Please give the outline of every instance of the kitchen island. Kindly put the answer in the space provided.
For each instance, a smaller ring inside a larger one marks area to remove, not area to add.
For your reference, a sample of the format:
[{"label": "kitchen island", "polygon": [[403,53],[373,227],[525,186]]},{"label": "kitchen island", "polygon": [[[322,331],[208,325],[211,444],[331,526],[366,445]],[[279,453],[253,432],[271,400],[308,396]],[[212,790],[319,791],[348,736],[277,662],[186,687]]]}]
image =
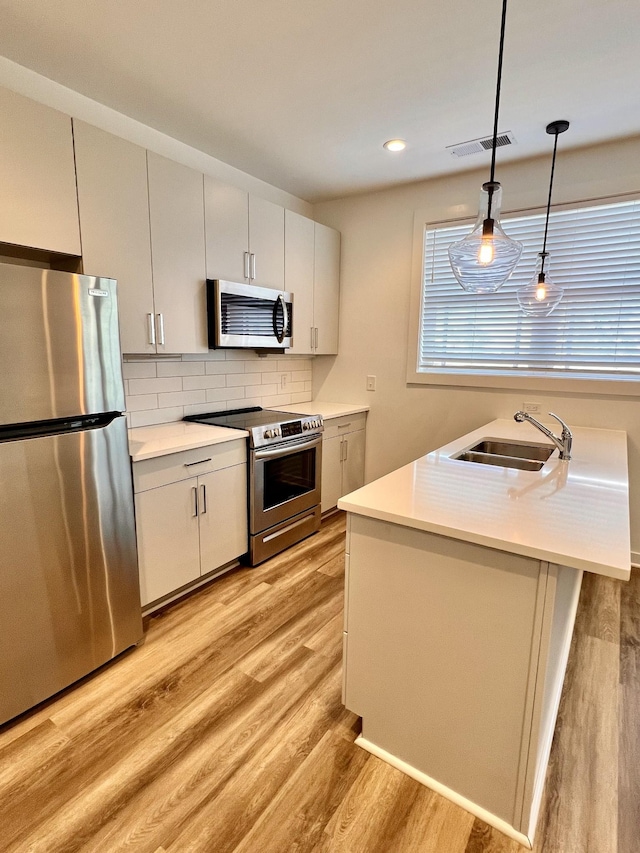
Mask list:
[{"label": "kitchen island", "polygon": [[359,744],[525,845],[532,846],[584,570],[623,580],[630,578],[630,549],[626,433],[575,427],[572,460],[560,462],[557,449],[538,472],[483,465],[454,458],[484,438],[540,443],[541,434],[533,426],[499,419],[341,499],[338,506],[348,512],[346,572],[344,704],[363,718]]}]

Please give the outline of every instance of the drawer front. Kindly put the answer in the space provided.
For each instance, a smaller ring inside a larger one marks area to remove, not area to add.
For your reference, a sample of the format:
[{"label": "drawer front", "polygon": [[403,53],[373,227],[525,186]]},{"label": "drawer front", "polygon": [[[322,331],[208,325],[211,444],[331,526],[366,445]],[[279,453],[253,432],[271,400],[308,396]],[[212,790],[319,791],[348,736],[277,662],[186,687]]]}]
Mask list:
[{"label": "drawer front", "polygon": [[168,484],[247,462],[246,439],[242,439],[187,450],[139,461],[133,463],[133,471],[134,491],[137,493]]},{"label": "drawer front", "polygon": [[366,411],[352,415],[329,419],[324,421],[324,438],[330,438],[350,432],[365,429],[366,423]]}]

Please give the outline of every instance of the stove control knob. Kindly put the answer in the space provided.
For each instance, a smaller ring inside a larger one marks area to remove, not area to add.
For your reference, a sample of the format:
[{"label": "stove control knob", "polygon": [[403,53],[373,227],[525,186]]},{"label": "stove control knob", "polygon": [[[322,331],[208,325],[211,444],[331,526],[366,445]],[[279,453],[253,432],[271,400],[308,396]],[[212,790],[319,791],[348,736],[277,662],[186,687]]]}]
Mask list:
[{"label": "stove control knob", "polygon": [[278,437],[282,435],[282,431],[280,427],[277,427],[274,431],[273,430],[274,436],[278,436]]},{"label": "stove control knob", "polygon": [[273,430],[269,429],[266,429],[264,432],[264,437],[268,439],[269,438],[273,437]]}]

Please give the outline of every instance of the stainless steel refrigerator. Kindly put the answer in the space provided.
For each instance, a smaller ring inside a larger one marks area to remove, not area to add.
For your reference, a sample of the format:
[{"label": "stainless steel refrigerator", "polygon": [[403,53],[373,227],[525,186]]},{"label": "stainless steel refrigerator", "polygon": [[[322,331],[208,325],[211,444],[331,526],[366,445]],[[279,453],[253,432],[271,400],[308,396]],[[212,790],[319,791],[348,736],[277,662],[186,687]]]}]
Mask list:
[{"label": "stainless steel refrigerator", "polygon": [[77,680],[141,640],[142,630],[132,489],[117,316],[116,284],[113,280],[0,263],[0,725]]}]

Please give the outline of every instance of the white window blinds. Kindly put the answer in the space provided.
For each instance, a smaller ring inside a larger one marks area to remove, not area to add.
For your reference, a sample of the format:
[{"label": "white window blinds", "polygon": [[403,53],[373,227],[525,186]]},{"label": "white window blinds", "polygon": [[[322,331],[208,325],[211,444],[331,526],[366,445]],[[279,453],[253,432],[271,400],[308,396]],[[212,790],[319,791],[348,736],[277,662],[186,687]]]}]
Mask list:
[{"label": "white window blinds", "polygon": [[495,294],[475,295],[464,293],[453,276],[446,253],[449,244],[467,234],[470,225],[425,229],[424,272],[418,371],[423,372],[488,372],[582,376],[610,375],[636,377],[640,372],[640,200],[551,212],[547,245],[549,257],[545,266],[548,278],[565,289],[562,302],[549,317],[541,318],[528,317],[520,311],[515,291],[533,278],[543,238],[544,214],[502,218],[507,235],[525,244],[522,258],[510,280]]}]

